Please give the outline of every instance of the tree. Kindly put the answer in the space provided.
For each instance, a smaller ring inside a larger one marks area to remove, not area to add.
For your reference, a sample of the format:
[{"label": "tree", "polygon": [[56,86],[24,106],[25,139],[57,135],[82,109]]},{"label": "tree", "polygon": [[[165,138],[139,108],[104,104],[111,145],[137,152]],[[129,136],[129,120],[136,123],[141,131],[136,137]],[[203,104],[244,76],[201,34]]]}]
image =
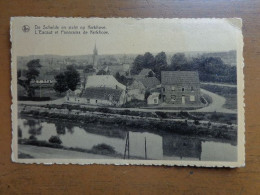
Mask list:
[{"label": "tree", "polygon": [[148,76],[149,77],[153,77],[154,75],[155,74],[151,71],[149,71]]},{"label": "tree", "polygon": [[29,85],[32,79],[36,79],[37,75],[38,77],[40,72],[39,69],[43,66],[40,64],[40,60],[39,59],[35,59],[33,60],[32,60],[27,63],[27,67],[28,69],[26,73],[26,76],[28,85]]},{"label": "tree", "polygon": [[155,65],[155,59],[153,55],[149,52],[146,52],[144,55],[144,59],[143,68],[146,68],[153,69]]},{"label": "tree", "polygon": [[188,69],[187,65],[188,67],[188,61],[184,53],[177,53],[173,55],[171,59],[170,69],[175,71],[176,70],[186,70]]},{"label": "tree", "polygon": [[105,70],[102,70],[98,71],[96,75],[107,75],[107,72]]},{"label": "tree", "polygon": [[145,99],[147,102],[147,100],[151,93],[149,93],[151,92],[147,90],[146,89],[145,93],[144,97],[145,95]]},{"label": "tree", "polygon": [[95,72],[95,70],[92,65],[87,65],[85,69],[84,68],[84,73],[91,73]]},{"label": "tree", "polygon": [[124,75],[120,75],[118,71],[115,76],[116,80],[122,84],[125,85],[127,85],[128,80],[127,79]]},{"label": "tree", "polygon": [[153,70],[154,72],[156,77],[160,80],[161,78],[161,72],[162,70],[166,70],[167,66],[167,61],[165,52],[162,52],[158,53],[155,57],[155,65]]},{"label": "tree", "polygon": [[67,70],[64,72],[65,78],[66,76],[66,81],[68,88],[69,89],[73,91],[75,90],[77,86],[80,81],[80,76],[78,72],[74,67],[75,66],[69,65],[71,66],[67,66]]},{"label": "tree", "polygon": [[66,77],[64,74],[65,73],[61,73],[57,75],[56,74],[55,79],[56,81],[53,88],[54,88],[55,91],[60,93],[60,94],[68,90],[68,87]]},{"label": "tree", "polygon": [[135,75],[140,73],[140,72],[143,68],[144,61],[144,57],[143,55],[139,55],[135,58],[131,72],[131,74],[135,74]]},{"label": "tree", "polygon": [[39,76],[40,70],[39,70],[42,66],[39,59],[36,59],[29,61],[27,64],[28,71],[27,69],[26,73],[26,77],[27,79],[24,84],[25,84],[25,88],[27,92],[27,95],[30,97],[34,96],[34,89],[35,88],[31,87],[31,80],[35,79]]}]

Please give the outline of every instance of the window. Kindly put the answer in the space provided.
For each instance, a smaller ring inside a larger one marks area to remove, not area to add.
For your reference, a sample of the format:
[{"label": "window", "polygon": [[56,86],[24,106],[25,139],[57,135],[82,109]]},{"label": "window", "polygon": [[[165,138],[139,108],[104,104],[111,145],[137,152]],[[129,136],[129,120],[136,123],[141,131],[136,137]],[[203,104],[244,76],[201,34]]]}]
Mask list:
[{"label": "window", "polygon": [[193,93],[194,89],[193,86],[191,86],[191,90]]},{"label": "window", "polygon": [[171,95],[171,99],[172,101],[176,101],[176,96],[175,95]]},{"label": "window", "polygon": [[98,100],[96,100],[96,103],[98,103]]},{"label": "window", "polygon": [[157,104],[158,102],[158,100],[156,99],[154,99],[154,104]]},{"label": "window", "polygon": [[87,99],[87,103],[90,103],[90,99]]},{"label": "window", "polygon": [[185,90],[183,86],[182,88],[182,92],[186,91]]},{"label": "window", "polygon": [[175,91],[175,87],[173,85],[171,88],[172,91]]},{"label": "window", "polygon": [[190,96],[190,101],[195,101],[195,96],[193,95]]},{"label": "window", "polygon": [[163,86],[162,91],[165,92],[165,88]]}]

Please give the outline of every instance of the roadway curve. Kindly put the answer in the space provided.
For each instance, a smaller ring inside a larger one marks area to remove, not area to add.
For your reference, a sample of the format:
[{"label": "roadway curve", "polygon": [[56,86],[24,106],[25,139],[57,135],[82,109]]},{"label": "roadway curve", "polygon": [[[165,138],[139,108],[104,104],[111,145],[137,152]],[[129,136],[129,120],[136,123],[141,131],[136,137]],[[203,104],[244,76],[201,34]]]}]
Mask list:
[{"label": "roadway curve", "polygon": [[212,99],[212,103],[210,104],[206,107],[199,109],[191,111],[189,112],[215,112],[230,113],[237,113],[237,111],[235,110],[227,109],[223,107],[226,101],[226,99],[225,98],[221,96],[206,90],[202,89],[201,88],[201,93],[210,96]]}]

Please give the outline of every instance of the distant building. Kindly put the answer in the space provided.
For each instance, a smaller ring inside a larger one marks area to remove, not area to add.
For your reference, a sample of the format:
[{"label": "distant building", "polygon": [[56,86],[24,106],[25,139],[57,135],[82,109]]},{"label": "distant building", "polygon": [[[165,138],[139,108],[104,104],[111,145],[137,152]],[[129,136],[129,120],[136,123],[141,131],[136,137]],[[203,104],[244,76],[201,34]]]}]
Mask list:
[{"label": "distant building", "polygon": [[159,103],[160,97],[160,93],[156,92],[152,93],[149,97],[148,95],[147,101],[147,104],[150,105],[158,105]]},{"label": "distant building", "polygon": [[125,76],[129,75],[130,68],[128,69],[129,68],[127,67],[131,67],[126,64],[125,65],[119,64],[112,64],[114,65],[109,65],[108,68],[109,74],[112,75],[116,75],[118,73],[121,75]]},{"label": "distant building", "polygon": [[135,99],[140,100],[144,100],[145,98],[145,89],[146,89],[144,85],[139,81],[134,80],[127,88],[127,101],[130,101]]},{"label": "distant building", "polygon": [[96,42],[95,45],[95,46],[93,50],[93,57],[92,55],[93,61],[93,67],[96,68],[97,67],[98,57],[98,51],[96,46]]},{"label": "distant building", "polygon": [[55,81],[55,79],[53,75],[42,75],[38,76],[36,79],[32,79],[31,82],[30,82],[32,86],[37,87],[39,86],[44,87],[52,87],[54,85]]},{"label": "distant building", "polygon": [[151,76],[149,75],[150,73],[152,77],[153,76],[155,76],[155,74],[151,69],[147,69],[145,68],[143,69],[142,69],[140,73],[138,75],[146,77]]},{"label": "distant building", "polygon": [[145,87],[145,88],[150,89],[156,88],[160,85],[160,81],[155,77],[139,77],[134,79],[136,79],[136,80],[142,83]]},{"label": "distant building", "polygon": [[200,84],[198,72],[194,71],[162,71],[161,74],[161,86],[162,102],[164,102],[168,104],[185,105],[200,105]]}]

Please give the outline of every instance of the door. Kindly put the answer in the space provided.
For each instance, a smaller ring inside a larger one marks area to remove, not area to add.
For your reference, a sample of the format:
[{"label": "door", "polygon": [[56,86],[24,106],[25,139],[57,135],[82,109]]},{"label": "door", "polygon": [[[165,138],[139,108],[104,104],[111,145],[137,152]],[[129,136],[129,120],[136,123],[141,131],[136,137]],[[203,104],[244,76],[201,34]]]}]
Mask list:
[{"label": "door", "polygon": [[185,104],[185,97],[186,96],[182,95],[182,104]]}]

